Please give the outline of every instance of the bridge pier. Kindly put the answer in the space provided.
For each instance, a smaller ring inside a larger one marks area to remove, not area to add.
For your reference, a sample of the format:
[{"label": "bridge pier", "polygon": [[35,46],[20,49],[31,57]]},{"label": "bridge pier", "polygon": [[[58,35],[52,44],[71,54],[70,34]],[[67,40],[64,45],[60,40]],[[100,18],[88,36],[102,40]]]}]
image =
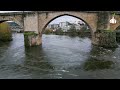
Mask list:
[{"label": "bridge pier", "polygon": [[83,12],[82,13],[72,12],[51,12],[48,14],[47,12],[47,14],[43,12],[44,13],[34,12],[30,13],[26,13],[24,17],[24,28],[25,34],[24,32],[25,40],[25,46],[34,46],[38,45],[37,46],[42,44],[42,35],[38,34],[41,33],[45,26],[52,20],[59,16],[66,14],[76,16],[79,18],[80,18],[86,21],[86,23],[90,24],[89,26],[91,27],[92,31],[92,41],[94,45],[96,45],[106,47],[117,47],[116,38],[116,33],[111,31],[110,30],[110,22],[109,24],[110,16],[110,12],[106,11],[108,12],[101,11],[99,12],[95,14],[96,13],[90,13],[92,14]]},{"label": "bridge pier", "polygon": [[29,13],[25,14],[24,19],[24,42],[26,47],[34,46],[38,46],[42,44],[42,36],[39,31],[39,17],[37,12],[34,12],[30,14]]},{"label": "bridge pier", "polygon": [[[30,46],[41,45],[42,41],[42,37],[39,33],[43,32],[42,31],[50,22],[51,21],[60,16],[67,15],[71,16],[76,17],[83,20],[84,21],[91,27],[92,33],[92,41],[94,45],[102,46],[107,47],[116,47],[117,43],[116,42],[116,34],[113,32],[107,32],[111,30],[109,29],[115,30],[120,24],[120,12],[114,17],[117,19],[117,23],[112,25],[109,22],[110,18],[112,17],[112,13],[109,11],[94,11],[96,12],[88,11],[83,11],[85,12],[79,11],[49,11],[32,11],[30,12],[11,13],[6,13],[0,14],[0,21],[14,21],[20,25],[24,28],[25,44],[25,46]],[[2,35],[0,35],[0,38],[2,38]],[[119,40],[118,37],[117,40]],[[100,33],[99,31],[100,29]]]},{"label": "bridge pier", "polygon": [[26,47],[34,46],[38,46],[42,44],[42,36],[41,35],[36,33],[32,31],[27,31],[25,32],[24,33],[24,42]]},{"label": "bridge pier", "polygon": [[108,12],[99,12],[98,15],[97,29],[95,33],[94,31],[93,44],[95,45],[107,48],[116,48],[118,46],[116,40],[116,32],[113,30],[111,30],[109,20],[110,22],[110,13]]},{"label": "bridge pier", "polygon": [[94,43],[92,44],[99,46],[107,48],[116,48],[118,46],[116,40],[116,32],[108,30],[99,30],[95,32],[94,36],[95,38],[94,39]]}]

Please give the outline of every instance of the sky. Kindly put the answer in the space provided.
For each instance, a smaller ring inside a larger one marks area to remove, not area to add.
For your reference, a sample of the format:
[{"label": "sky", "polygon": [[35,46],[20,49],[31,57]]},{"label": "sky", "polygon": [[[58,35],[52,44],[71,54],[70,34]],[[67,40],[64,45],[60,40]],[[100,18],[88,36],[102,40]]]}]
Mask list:
[{"label": "sky", "polygon": [[71,16],[64,15],[66,16],[62,16],[55,19],[51,22],[48,24],[59,24],[59,22],[66,22],[66,21],[74,23],[82,20],[79,19]]}]

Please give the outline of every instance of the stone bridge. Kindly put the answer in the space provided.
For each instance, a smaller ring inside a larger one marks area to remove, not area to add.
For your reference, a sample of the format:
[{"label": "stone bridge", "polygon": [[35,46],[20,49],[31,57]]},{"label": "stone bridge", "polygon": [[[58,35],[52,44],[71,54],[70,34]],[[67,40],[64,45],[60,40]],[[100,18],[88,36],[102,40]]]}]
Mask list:
[{"label": "stone bridge", "polygon": [[19,25],[24,28],[24,32],[35,32],[37,36],[32,40],[31,39],[31,43],[30,46],[35,45],[40,45],[42,42],[42,33],[50,22],[55,19],[61,16],[67,15],[75,17],[82,20],[83,21],[90,27],[92,36],[92,40],[93,44],[96,43],[95,37],[94,33],[98,30],[115,30],[120,24],[120,15],[119,15],[120,13],[116,11],[115,14],[116,12],[115,18],[117,21],[117,23],[115,24],[110,24],[109,22],[112,17],[113,11],[112,13],[109,11],[33,11],[29,12],[22,12],[6,13],[0,13],[0,21],[3,22],[8,20],[9,21],[13,21],[17,23]]}]

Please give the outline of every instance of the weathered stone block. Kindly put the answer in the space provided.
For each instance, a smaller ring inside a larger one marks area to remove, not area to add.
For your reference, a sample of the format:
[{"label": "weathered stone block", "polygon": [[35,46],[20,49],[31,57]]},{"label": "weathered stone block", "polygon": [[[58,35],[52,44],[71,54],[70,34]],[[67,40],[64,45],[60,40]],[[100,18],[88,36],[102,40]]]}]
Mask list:
[{"label": "weathered stone block", "polygon": [[109,30],[99,30],[93,34],[95,34],[95,36],[94,43],[95,41],[94,45],[95,45],[108,48],[112,48],[113,46],[113,48],[118,46],[116,40],[116,32]]},{"label": "weathered stone block", "polygon": [[28,32],[24,32],[24,40],[25,46],[37,46],[42,44],[42,39],[41,35],[37,34],[36,33],[31,31],[26,31]]}]

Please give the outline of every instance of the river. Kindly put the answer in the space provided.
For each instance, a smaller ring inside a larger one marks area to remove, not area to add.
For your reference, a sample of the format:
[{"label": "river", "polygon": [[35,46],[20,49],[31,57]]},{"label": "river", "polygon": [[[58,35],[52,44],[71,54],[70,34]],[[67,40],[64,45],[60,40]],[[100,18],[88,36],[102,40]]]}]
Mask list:
[{"label": "river", "polygon": [[13,34],[13,41],[5,43],[1,43],[0,46],[0,78],[3,79],[120,79],[120,45],[116,48],[111,49],[107,49],[100,47],[93,46],[91,43],[91,39],[87,37],[77,37],[79,36],[73,37],[62,35],[44,35],[43,33],[42,39],[43,41],[42,46],[27,48],[27,50],[24,46],[24,37],[22,33],[15,33],[17,34]]}]

